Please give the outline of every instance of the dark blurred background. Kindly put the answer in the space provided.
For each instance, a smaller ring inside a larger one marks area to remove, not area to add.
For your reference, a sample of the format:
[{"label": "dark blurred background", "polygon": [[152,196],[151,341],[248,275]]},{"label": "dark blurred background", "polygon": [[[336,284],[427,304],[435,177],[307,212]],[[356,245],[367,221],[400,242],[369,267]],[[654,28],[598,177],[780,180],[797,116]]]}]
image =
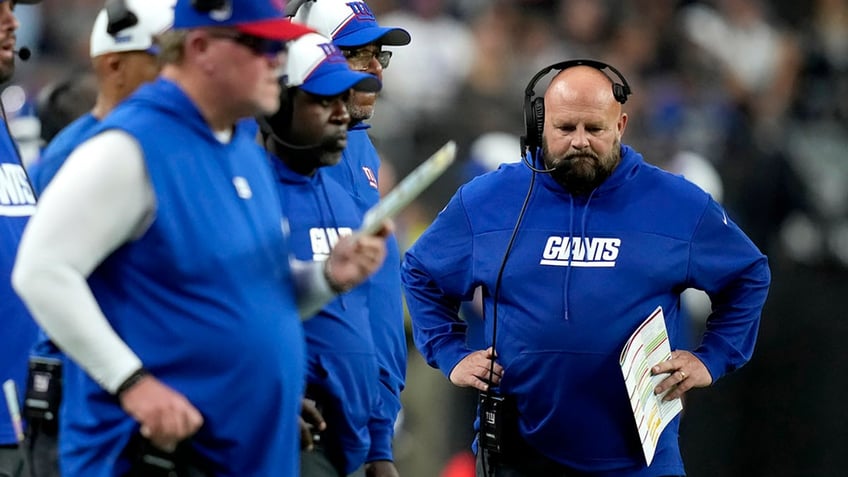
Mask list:
[{"label": "dark blurred background", "polygon": [[[450,138],[459,142],[459,161],[397,221],[403,245],[410,245],[463,182],[504,162],[520,160],[518,138],[523,131],[524,88],[535,72],[551,63],[581,57],[600,59],[621,69],[635,92],[624,108],[631,118],[623,141],[636,147],[648,161],[688,177],[723,202],[732,216],[770,258],[774,282],[763,317],[757,349],[751,364],[712,387],[689,393],[682,425],[682,446],[689,476],[834,477],[848,475],[848,408],[842,403],[848,387],[848,145],[848,0],[773,1],[753,0],[368,0],[382,25],[406,27],[414,39],[409,46],[396,48],[371,131],[385,161],[380,185],[387,189]],[[14,79],[3,87],[2,97],[27,160],[35,159],[42,144],[37,105],[58,81],[88,72],[88,35],[102,0],[44,0],[40,6],[17,6],[21,26],[17,43],[32,48],[34,57],[19,66]],[[426,366],[411,344],[408,381],[396,442],[399,467],[404,477],[457,477],[470,475],[462,467],[471,438],[475,393],[453,388],[442,374]],[[703,299],[694,294],[689,301],[694,333],[702,326],[706,313]],[[535,94],[542,95],[551,76],[538,83]],[[47,117],[44,135],[53,127]]]}]

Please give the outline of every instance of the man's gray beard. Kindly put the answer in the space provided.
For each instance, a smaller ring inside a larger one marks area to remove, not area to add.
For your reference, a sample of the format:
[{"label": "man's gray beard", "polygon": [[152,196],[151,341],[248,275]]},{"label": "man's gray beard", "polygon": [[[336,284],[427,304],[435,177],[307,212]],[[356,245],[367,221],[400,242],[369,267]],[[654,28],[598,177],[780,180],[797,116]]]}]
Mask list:
[{"label": "man's gray beard", "polygon": [[[582,154],[574,154],[565,159],[550,173],[551,177],[565,189],[573,195],[580,196],[589,194],[608,178],[621,161],[620,141],[616,141],[610,153],[603,159],[598,158],[592,151]],[[545,160],[546,167],[550,168],[552,162],[549,157],[549,153],[546,142],[543,142],[543,156]],[[574,160],[591,161],[588,165],[584,163],[578,164],[576,168]]]},{"label": "man's gray beard", "polygon": [[368,108],[364,108],[359,106],[355,104],[352,101],[347,104],[349,114],[351,118],[351,123],[356,123],[369,120],[373,115],[375,107]]}]

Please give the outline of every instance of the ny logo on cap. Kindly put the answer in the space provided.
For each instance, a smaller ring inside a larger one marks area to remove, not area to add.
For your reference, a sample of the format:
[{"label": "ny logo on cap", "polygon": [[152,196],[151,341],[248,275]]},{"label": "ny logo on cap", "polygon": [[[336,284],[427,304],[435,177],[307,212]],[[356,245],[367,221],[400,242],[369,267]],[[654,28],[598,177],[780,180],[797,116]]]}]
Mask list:
[{"label": "ny logo on cap", "polygon": [[359,20],[366,20],[377,21],[375,16],[366,3],[360,1],[358,2],[350,2],[345,5],[349,6],[354,13],[355,17]]},{"label": "ny logo on cap", "polygon": [[346,60],[341,51],[337,46],[332,43],[321,43],[317,45],[322,49],[327,62],[346,63]]}]

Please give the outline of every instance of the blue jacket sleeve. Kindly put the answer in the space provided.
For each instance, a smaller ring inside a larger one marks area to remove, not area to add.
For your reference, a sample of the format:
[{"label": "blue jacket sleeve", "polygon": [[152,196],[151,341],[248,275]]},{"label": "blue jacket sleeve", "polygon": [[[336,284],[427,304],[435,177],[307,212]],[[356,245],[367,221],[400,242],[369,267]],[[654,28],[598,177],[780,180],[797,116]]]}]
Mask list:
[{"label": "blue jacket sleeve", "polygon": [[694,287],[704,290],[710,296],[713,310],[707,321],[705,334],[694,353],[707,367],[715,381],[740,367],[749,361],[753,353],[762,311],[767,295],[770,282],[770,272],[766,258],[736,224],[731,221],[721,206],[714,201],[710,201],[693,237],[689,273]]},{"label": "blue jacket sleeve", "polygon": [[460,191],[410,249],[405,256],[401,274],[408,309],[412,319],[413,337],[416,346],[430,366],[439,368],[447,377],[459,361],[471,352],[466,343],[466,324],[459,316],[460,303],[471,299],[475,285],[473,281],[473,234],[462,204]]},{"label": "blue jacket sleeve", "polygon": [[366,462],[383,461],[393,461],[392,442],[394,434],[394,426],[401,408],[399,396],[400,390],[390,388],[389,384],[393,381],[387,376],[387,370],[381,366],[380,370],[381,380],[378,393],[378,402],[368,424],[371,443]]},{"label": "blue jacket sleeve", "polygon": [[396,237],[391,237],[387,243],[388,251],[385,263],[376,276],[371,279],[369,297],[370,321],[375,344],[380,377],[378,389],[378,403],[369,422],[369,432],[372,443],[365,461],[393,460],[392,441],[396,419],[401,409],[400,395],[404,387],[407,361],[407,347],[400,279],[400,255]]}]

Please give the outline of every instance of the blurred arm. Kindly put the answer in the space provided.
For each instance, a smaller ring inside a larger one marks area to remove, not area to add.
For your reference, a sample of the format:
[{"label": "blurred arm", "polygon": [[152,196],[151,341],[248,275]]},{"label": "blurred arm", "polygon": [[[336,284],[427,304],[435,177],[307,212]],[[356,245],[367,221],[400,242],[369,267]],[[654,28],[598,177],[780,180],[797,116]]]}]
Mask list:
[{"label": "blurred arm", "polygon": [[155,207],[155,197],[147,176],[141,149],[132,137],[121,131],[107,131],[82,144],[69,158],[40,199],[37,210],[29,222],[21,242],[12,279],[14,287],[25,302],[36,320],[54,342],[108,391],[114,392],[122,382],[141,366],[140,360],[115,332],[97,303],[86,280],[102,261],[121,245],[139,235],[149,223]]}]

